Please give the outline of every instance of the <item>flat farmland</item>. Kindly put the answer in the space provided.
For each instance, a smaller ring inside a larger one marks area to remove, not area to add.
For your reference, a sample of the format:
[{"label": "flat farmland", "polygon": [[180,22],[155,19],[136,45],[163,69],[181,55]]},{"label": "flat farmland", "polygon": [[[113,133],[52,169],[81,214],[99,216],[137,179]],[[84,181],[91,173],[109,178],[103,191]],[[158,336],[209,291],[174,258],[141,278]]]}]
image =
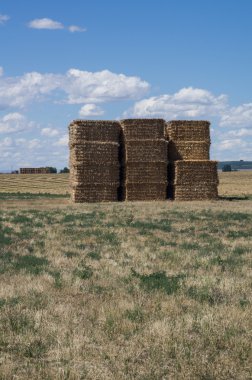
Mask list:
[{"label": "flat farmland", "polygon": [[0,174],[0,193],[18,193],[16,192],[25,193],[29,193],[36,194],[40,193],[61,194],[65,194],[69,193],[69,174]]},{"label": "flat farmland", "polygon": [[[0,193],[26,193],[39,194],[37,193],[60,194],[65,195],[69,194],[69,174],[38,174],[28,175],[0,174]],[[238,172],[230,172],[225,173],[221,172],[219,174],[220,185],[219,186],[219,196],[245,196],[252,195],[252,171],[240,171]]]},{"label": "flat farmland", "polygon": [[[251,333],[252,329],[252,180],[250,171],[233,173],[220,173],[220,200],[201,202],[139,202],[91,204],[71,204],[67,197],[55,197],[63,191],[63,182],[67,185],[67,176],[56,175],[50,177],[52,182],[42,198],[33,188],[32,179],[22,198],[18,188],[8,195],[8,187],[1,191],[0,208],[0,379],[69,379],[108,380],[197,379],[201,380],[228,379],[252,379]],[[53,184],[59,177],[61,189],[56,193]]]}]

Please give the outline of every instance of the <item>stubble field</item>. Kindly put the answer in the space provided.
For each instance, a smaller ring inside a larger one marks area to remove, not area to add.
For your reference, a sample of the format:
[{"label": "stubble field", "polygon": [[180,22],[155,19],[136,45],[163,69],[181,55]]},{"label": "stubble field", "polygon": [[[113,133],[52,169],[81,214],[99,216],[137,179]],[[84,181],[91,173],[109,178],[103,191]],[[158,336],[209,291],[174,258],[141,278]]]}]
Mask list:
[{"label": "stubble field", "polygon": [[0,182],[0,379],[137,379],[142,380],[165,379],[251,379],[252,284],[251,280],[252,226],[252,172],[220,173],[220,200],[213,202],[149,202],[71,205],[66,195],[67,176],[63,176],[59,191],[54,191],[53,196],[48,195],[56,185],[50,184],[44,192],[44,196],[27,194],[35,192],[32,178],[30,188],[10,190]]}]

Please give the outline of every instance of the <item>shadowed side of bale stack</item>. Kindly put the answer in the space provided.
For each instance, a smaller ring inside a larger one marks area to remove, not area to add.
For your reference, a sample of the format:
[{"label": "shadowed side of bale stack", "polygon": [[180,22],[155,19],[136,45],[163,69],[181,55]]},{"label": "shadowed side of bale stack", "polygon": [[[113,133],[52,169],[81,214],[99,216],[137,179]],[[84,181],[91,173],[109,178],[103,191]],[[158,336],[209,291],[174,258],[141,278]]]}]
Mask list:
[{"label": "shadowed side of bale stack", "polygon": [[121,200],[165,200],[167,189],[167,143],[164,137],[165,121],[161,119],[129,119],[120,121],[122,129],[121,138],[121,195]]},{"label": "shadowed side of bale stack", "polygon": [[168,156],[169,163],[168,168],[168,197],[177,200],[195,200],[218,199],[218,185],[217,162],[209,160],[210,140],[210,123],[207,121],[172,121],[167,123],[166,134],[169,141]]},{"label": "shadowed side of bale stack", "polygon": [[70,167],[70,176],[71,196],[72,202],[90,202],[117,201],[118,188],[120,183],[119,156],[119,142],[120,124],[114,121],[74,120],[69,126]]}]

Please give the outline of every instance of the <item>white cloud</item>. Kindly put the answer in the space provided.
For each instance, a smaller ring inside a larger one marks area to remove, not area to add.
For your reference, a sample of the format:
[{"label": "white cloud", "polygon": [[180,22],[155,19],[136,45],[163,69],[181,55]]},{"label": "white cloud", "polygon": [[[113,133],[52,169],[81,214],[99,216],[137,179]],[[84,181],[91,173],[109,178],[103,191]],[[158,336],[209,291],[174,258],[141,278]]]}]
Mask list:
[{"label": "white cloud", "polygon": [[0,25],[2,25],[10,19],[11,18],[7,15],[0,14]]},{"label": "white cloud", "polygon": [[0,77],[3,76],[4,72],[3,67],[0,66]]},{"label": "white cloud", "polygon": [[222,141],[217,145],[218,150],[224,150],[237,149],[241,150],[240,149],[248,147],[248,143],[247,142],[242,140],[243,139],[226,139]]},{"label": "white cloud", "polygon": [[5,139],[0,140],[0,147],[9,147],[11,146],[13,142],[12,138],[8,137],[3,138]]},{"label": "white cloud", "polygon": [[27,120],[25,116],[19,113],[15,112],[16,113],[11,113],[4,116],[0,118],[0,133],[15,133],[27,130],[35,127],[35,123]]},{"label": "white cloud", "polygon": [[27,73],[19,77],[0,77],[0,109],[4,109],[10,107],[15,107],[22,108],[28,104],[35,101],[48,100],[51,95],[59,98],[60,102],[64,102],[70,104],[97,103],[108,102],[120,100],[136,99],[145,94],[149,89],[149,84],[138,77],[131,76],[127,76],[123,74],[118,74],[105,70],[98,72],[91,72],[74,69],[70,69],[66,74],[50,74],[52,73],[43,74],[36,72]]},{"label": "white cloud", "polygon": [[82,118],[83,117],[100,116],[104,114],[104,110],[100,107],[94,104],[86,104],[80,109],[79,114]]},{"label": "white cloud", "polygon": [[88,29],[84,28],[74,25],[72,25],[68,27],[68,30],[73,33],[76,32],[86,32],[87,30]]},{"label": "white cloud", "polygon": [[252,136],[252,129],[244,128],[240,128],[242,129],[235,130],[231,130],[227,132],[228,136],[235,137],[243,137]]},{"label": "white cloud", "polygon": [[141,100],[135,103],[134,107],[129,111],[126,112],[124,116],[145,117],[162,117],[166,119],[187,118],[197,118],[218,116],[224,112],[227,107],[227,96],[223,95],[215,96],[207,90],[189,87],[190,88],[183,88],[175,94],[166,94]]},{"label": "white cloud", "polygon": [[40,19],[35,19],[29,22],[28,25],[30,28],[37,29],[48,29],[53,30],[60,29],[64,29],[64,28],[63,24],[57,21],[55,21],[49,18],[42,18]]},{"label": "white cloud", "polygon": [[104,70],[99,72],[93,72],[83,71],[76,69],[70,69],[66,75],[66,80],[64,89],[68,96],[68,103],[72,104],[91,103],[96,103],[107,102],[115,100],[121,100],[138,98],[144,95],[149,90],[150,86],[146,81],[142,81],[139,77],[129,76],[114,73],[108,70]]},{"label": "white cloud", "polygon": [[72,33],[79,32],[83,32],[87,31],[87,29],[76,25],[72,25],[68,27],[64,26],[61,22],[53,20],[49,18],[42,18],[38,19],[35,19],[31,21],[28,23],[28,27],[34,29],[38,29],[57,30],[64,29],[69,31]]},{"label": "white cloud", "polygon": [[53,144],[56,146],[67,146],[69,141],[69,137],[68,134],[63,135],[56,143]]},{"label": "white cloud", "polygon": [[56,129],[54,129],[49,127],[47,128],[42,128],[41,133],[42,136],[53,137],[57,136],[59,133],[60,132]]},{"label": "white cloud", "polygon": [[241,126],[251,126],[252,128],[252,103],[247,103],[249,104],[243,104],[239,106],[230,108],[222,117],[220,122],[220,126]]}]

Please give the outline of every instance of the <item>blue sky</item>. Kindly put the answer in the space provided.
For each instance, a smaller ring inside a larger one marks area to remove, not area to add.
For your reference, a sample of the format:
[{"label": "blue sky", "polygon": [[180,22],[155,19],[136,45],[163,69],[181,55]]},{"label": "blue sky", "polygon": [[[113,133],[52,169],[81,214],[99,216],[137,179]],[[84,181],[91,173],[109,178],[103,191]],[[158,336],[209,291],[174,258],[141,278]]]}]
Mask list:
[{"label": "blue sky", "polygon": [[212,122],[212,139],[211,158],[221,160],[252,160],[252,22],[252,0],[123,0],[84,0],[60,1],[0,0],[0,169],[15,169],[21,166],[54,166],[61,168],[68,164],[68,134],[67,127],[70,121],[77,118],[96,119],[115,119],[127,117],[162,117],[168,120],[177,119],[206,119]]}]

